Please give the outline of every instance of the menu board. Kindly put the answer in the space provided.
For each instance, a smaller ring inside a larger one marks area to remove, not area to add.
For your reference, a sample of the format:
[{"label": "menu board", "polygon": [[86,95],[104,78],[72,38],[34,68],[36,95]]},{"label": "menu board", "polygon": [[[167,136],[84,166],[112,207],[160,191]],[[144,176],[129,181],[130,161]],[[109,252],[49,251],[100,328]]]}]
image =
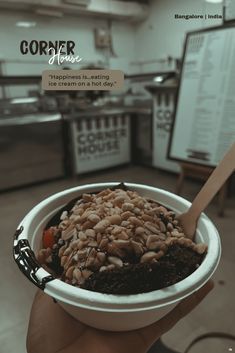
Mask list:
[{"label": "menu board", "polygon": [[186,38],[182,71],[178,94],[174,123],[172,129],[168,155],[170,159],[215,167],[235,140],[235,27],[217,27],[213,29],[189,33]]},{"label": "menu board", "polygon": [[224,21],[235,21],[235,1],[233,0],[225,0],[225,6],[224,17]]}]

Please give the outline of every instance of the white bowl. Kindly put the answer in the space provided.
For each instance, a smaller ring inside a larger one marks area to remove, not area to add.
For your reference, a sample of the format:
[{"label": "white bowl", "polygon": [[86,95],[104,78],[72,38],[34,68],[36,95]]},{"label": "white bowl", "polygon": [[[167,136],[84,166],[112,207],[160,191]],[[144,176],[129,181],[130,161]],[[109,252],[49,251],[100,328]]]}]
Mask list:
[{"label": "white bowl", "polygon": [[[49,197],[33,208],[25,217],[20,224],[14,240],[14,257],[21,270],[32,282],[53,298],[68,312],[74,317],[84,323],[96,328],[112,331],[124,331],[136,329],[146,326],[158,320],[170,311],[175,305],[201,287],[207,282],[214,272],[219,262],[221,253],[221,245],[218,231],[206,215],[202,214],[199,220],[196,235],[196,242],[205,242],[208,246],[208,252],[199,268],[183,280],[166,288],[146,293],[131,295],[113,295],[94,292],[72,286],[58,279],[55,279],[36,262],[34,255],[40,249],[43,229],[56,212],[70,201],[83,193],[95,192],[118,184],[117,182],[107,183],[91,184],[77,187],[60,192]],[[136,191],[141,195],[155,200],[179,214],[188,209],[190,203],[181,197],[163,190],[153,187],[139,184],[125,183],[128,188]]]}]

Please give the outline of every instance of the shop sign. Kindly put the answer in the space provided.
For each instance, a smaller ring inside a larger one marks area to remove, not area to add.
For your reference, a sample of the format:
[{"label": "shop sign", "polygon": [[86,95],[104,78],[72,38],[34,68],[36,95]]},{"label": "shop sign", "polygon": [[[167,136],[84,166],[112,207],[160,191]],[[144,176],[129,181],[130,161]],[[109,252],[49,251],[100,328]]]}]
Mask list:
[{"label": "shop sign", "polygon": [[153,121],[153,166],[160,168],[164,170],[175,172],[179,172],[179,167],[177,163],[170,161],[167,157],[167,152],[172,124],[173,115],[174,107],[174,100],[175,98],[174,93],[166,92],[162,92],[154,95],[153,116],[154,116]]},{"label": "shop sign", "polygon": [[72,122],[71,127],[71,131],[74,159],[74,171],[78,174],[106,168],[130,162],[130,119],[128,115],[111,116],[88,118]]}]

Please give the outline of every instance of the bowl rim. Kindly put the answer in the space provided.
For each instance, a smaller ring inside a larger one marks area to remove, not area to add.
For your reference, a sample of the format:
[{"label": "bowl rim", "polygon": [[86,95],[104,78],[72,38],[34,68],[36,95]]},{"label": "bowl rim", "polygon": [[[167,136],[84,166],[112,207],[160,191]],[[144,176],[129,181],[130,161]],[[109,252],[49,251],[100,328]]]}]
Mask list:
[{"label": "bowl rim", "polygon": [[[44,291],[57,300],[72,305],[102,311],[129,311],[146,310],[155,307],[161,307],[178,301],[189,295],[204,285],[212,275],[218,266],[221,254],[221,244],[219,234],[216,228],[209,218],[203,213],[199,219],[199,224],[203,224],[208,230],[209,238],[214,240],[210,242],[210,250],[197,270],[183,280],[165,288],[145,293],[125,295],[117,295],[95,292],[75,287],[58,279],[53,279],[45,284]],[[121,182],[105,182],[88,184],[66,189],[56,193],[48,197],[36,205],[24,218],[19,225],[23,230],[17,240],[28,239],[27,232],[35,216],[47,206],[51,206],[63,199],[68,198],[68,202],[72,199],[71,195],[75,193],[91,192],[118,185]],[[135,190],[147,191],[158,193],[176,201],[182,205],[185,210],[192,204],[185,199],[166,190],[143,184],[131,183],[125,182],[126,186]],[[38,279],[42,279],[51,274],[40,266],[37,272]],[[177,212],[177,210],[173,208],[166,203],[160,201],[158,202],[172,209]],[[67,202],[62,202],[58,208],[61,208]],[[56,212],[55,206],[51,211]]]}]

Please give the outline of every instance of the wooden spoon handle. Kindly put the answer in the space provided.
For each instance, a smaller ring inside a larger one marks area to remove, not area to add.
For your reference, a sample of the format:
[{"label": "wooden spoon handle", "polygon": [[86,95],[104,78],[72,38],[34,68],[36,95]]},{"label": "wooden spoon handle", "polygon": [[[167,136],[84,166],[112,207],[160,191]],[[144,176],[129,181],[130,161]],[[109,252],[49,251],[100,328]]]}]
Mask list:
[{"label": "wooden spoon handle", "polygon": [[194,200],[190,208],[187,213],[190,217],[196,221],[215,195],[235,169],[235,142],[233,144],[226,154],[222,160],[215,169],[206,182]]}]

